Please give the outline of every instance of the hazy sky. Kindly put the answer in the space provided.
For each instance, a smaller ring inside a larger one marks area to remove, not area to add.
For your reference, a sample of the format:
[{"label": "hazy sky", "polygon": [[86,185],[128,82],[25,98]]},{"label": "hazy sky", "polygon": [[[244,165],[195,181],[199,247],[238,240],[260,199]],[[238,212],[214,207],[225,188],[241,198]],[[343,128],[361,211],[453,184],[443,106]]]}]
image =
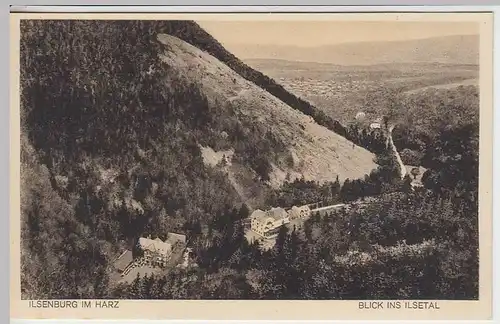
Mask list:
[{"label": "hazy sky", "polygon": [[387,41],[426,38],[438,36],[479,34],[479,24],[475,22],[395,22],[365,21],[360,22],[348,21],[200,21],[196,22],[230,50],[232,45],[242,45],[247,44],[320,46],[350,42],[371,41]]}]

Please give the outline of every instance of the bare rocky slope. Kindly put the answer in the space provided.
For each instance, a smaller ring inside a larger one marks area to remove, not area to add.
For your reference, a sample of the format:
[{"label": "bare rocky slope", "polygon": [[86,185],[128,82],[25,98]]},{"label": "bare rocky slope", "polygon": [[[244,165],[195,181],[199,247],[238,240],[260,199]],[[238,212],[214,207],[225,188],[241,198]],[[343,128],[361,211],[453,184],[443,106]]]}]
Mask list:
[{"label": "bare rocky slope", "polygon": [[[262,130],[262,135],[269,131],[287,147],[292,161],[286,165],[274,163],[272,172],[270,176],[270,183],[275,187],[280,185],[285,180],[303,177],[307,180],[312,180],[320,182],[333,181],[338,177],[341,182],[347,178],[354,179],[363,177],[377,167],[374,161],[374,155],[363,148],[355,145],[343,137],[318,124],[310,117],[292,108],[253,83],[243,78],[234,71],[214,57],[175,37],[165,34],[160,34],[157,39],[165,46],[160,57],[168,66],[198,85],[209,100],[210,104],[222,106],[233,111],[241,119],[250,121]],[[215,151],[206,148],[203,152],[206,163],[213,165]],[[225,169],[231,174],[234,169],[231,165],[225,165]]]}]

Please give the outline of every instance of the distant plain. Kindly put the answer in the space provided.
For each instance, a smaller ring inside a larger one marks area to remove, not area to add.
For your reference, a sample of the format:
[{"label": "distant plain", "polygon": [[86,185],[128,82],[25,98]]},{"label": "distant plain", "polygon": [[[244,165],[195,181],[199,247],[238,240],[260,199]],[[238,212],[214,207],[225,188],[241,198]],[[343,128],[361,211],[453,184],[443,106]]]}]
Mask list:
[{"label": "distant plain", "polygon": [[328,63],[300,62],[272,59],[250,59],[245,62],[254,68],[263,72],[273,78],[291,92],[315,105],[333,118],[347,124],[353,121],[357,112],[363,111],[371,118],[377,118],[381,113],[382,106],[388,92],[410,95],[416,95],[432,88],[439,89],[451,89],[460,86],[478,86],[479,80],[479,66],[474,64],[426,63],[385,63],[370,65],[339,65]]}]

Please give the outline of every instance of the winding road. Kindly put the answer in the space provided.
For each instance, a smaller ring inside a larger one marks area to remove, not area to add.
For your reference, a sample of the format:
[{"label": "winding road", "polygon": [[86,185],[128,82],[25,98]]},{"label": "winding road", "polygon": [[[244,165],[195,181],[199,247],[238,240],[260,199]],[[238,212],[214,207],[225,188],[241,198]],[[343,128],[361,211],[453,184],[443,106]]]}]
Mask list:
[{"label": "winding road", "polygon": [[391,125],[388,129],[387,131],[388,135],[388,145],[390,145],[393,152],[395,156],[400,168],[400,173],[401,179],[402,181],[405,177],[407,173],[406,167],[403,162],[396,147],[395,146],[393,141],[392,132],[395,127],[395,125]]}]

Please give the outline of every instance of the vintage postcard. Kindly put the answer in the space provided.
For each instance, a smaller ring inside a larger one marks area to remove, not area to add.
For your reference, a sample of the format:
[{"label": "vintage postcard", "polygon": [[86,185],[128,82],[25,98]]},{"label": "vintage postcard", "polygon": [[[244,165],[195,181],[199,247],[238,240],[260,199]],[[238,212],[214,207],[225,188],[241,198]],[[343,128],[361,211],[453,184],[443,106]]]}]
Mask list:
[{"label": "vintage postcard", "polygon": [[490,319],[492,311],[492,38],[492,13],[156,14],[73,14],[11,13],[11,25],[11,314],[12,318],[143,319],[286,319],[290,320],[395,319]]}]

